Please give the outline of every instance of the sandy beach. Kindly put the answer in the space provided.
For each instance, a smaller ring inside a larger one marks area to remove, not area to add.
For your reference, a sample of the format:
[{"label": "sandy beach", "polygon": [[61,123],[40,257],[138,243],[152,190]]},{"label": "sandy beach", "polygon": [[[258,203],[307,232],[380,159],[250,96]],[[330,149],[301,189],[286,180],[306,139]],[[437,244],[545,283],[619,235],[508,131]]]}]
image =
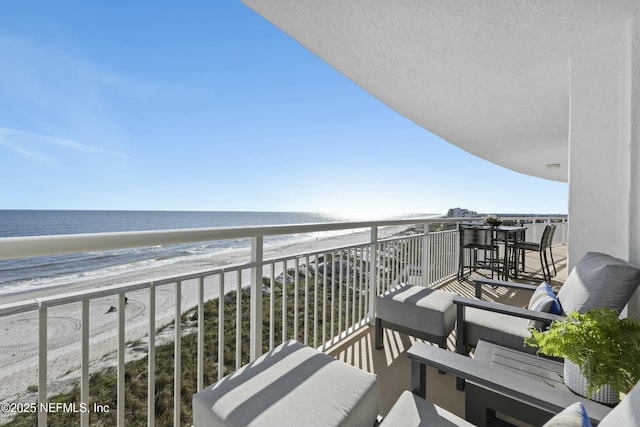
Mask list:
[{"label": "sandy beach", "polygon": [[[38,380],[37,311],[0,318],[0,327],[5,338],[0,346],[0,402],[28,402],[35,401]],[[80,369],[81,303],[75,303],[48,309],[48,362],[49,394],[53,395],[68,389],[78,382]],[[65,286],[41,290],[37,295],[29,294],[29,298],[68,293],[82,289],[93,289],[107,286],[143,282],[182,275],[192,272],[210,270],[218,267],[245,263],[249,260],[250,250],[246,248],[221,253],[198,261],[181,262],[138,270],[107,278],[87,280]],[[92,300],[90,306],[90,370],[94,372],[108,366],[115,366],[117,343],[117,312],[108,312],[111,306],[118,307],[117,295]],[[148,334],[149,291],[143,290],[127,293],[126,318],[126,341],[137,345],[128,345],[126,358],[130,360],[147,355],[145,341]],[[367,242],[370,238],[369,230],[299,242],[289,242],[271,246],[265,245],[264,258],[268,259]],[[173,322],[175,310],[175,285],[156,287],[156,328]],[[184,313],[197,305],[198,285],[196,280],[182,282],[181,309]],[[211,280],[205,280],[205,300],[218,297],[218,285]],[[381,228],[377,237],[384,238],[404,230],[404,226]],[[5,304],[14,300],[24,299],[24,295],[13,295],[0,298],[0,304]],[[237,280],[225,280],[225,289],[236,289]],[[156,344],[171,340],[172,336],[159,336],[156,340]],[[248,286],[250,277],[242,277],[242,286]],[[6,414],[0,414],[1,424]]]}]

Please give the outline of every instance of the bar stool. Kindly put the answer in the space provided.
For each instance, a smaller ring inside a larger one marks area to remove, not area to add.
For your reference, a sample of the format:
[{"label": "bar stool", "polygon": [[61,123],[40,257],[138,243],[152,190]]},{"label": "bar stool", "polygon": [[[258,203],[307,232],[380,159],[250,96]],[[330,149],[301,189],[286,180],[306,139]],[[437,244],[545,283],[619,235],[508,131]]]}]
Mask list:
[{"label": "bar stool", "polygon": [[[491,271],[491,277],[494,278],[494,271],[500,266],[498,247],[495,241],[493,229],[485,226],[471,225],[467,225],[459,224],[459,230],[460,248],[459,261],[458,280],[464,279],[465,275],[465,269],[469,268],[469,274],[479,268],[488,269]],[[479,253],[483,255],[479,259]]]},{"label": "bar stool", "polygon": [[[511,245],[511,248],[515,251],[515,255],[517,262],[521,262],[522,266],[522,272],[525,272],[525,267],[526,251],[538,252],[539,254],[543,277],[545,281],[549,282],[557,273],[551,248],[556,227],[556,224],[547,224],[543,232],[540,242],[521,242]],[[547,252],[549,252],[549,255],[554,271],[553,277],[551,273]]]}]

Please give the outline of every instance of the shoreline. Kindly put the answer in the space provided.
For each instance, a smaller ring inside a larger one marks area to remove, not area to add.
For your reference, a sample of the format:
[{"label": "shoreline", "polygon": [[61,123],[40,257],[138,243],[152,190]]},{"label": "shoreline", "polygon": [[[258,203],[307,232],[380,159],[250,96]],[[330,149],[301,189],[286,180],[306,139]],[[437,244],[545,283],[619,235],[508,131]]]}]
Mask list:
[{"label": "shoreline", "polygon": [[[250,256],[250,246],[231,248],[225,248],[209,254],[178,258],[171,262],[165,262],[167,259],[148,260],[152,262],[147,266],[134,268],[101,276],[85,278],[75,278],[72,282],[50,285],[42,288],[34,287],[15,291],[4,294],[0,293],[0,305],[9,304],[13,302],[46,297],[61,293],[69,293],[83,290],[89,287],[101,287],[132,282],[149,281],[148,276],[153,275],[155,281],[169,277],[176,277],[194,272],[206,271],[208,267],[214,269],[233,264],[239,260]],[[318,244],[318,251],[328,247],[336,247],[336,245],[321,245],[325,241],[341,240],[345,236],[362,235],[364,231],[342,233],[326,232],[331,234],[319,238],[308,236],[287,240],[264,243],[264,255],[265,259],[274,254],[286,256],[296,253],[287,251],[314,243]],[[383,227],[379,230],[390,229],[396,232],[406,229],[408,226],[395,226]],[[388,237],[391,233],[380,234],[379,238]],[[349,240],[346,245],[352,244]]]},{"label": "shoreline", "polygon": [[[0,318],[0,326],[5,332],[5,344],[0,346],[0,401],[21,402],[31,401],[38,396],[33,391],[38,382],[37,310],[26,313]],[[48,394],[53,395],[65,391],[78,382],[80,369],[81,303],[72,303],[48,308]],[[109,277],[88,279],[71,284],[57,286],[29,293],[28,299],[120,284],[131,284],[190,274],[245,262],[250,258],[250,248],[239,248],[218,253],[202,259],[184,261],[136,270]],[[95,372],[109,366],[114,366],[117,347],[117,312],[109,312],[109,306],[117,306],[117,294],[91,300],[90,309],[90,372]],[[371,237],[366,230],[309,239],[280,242],[264,246],[264,259],[275,259],[339,247],[367,243]],[[148,289],[127,293],[126,322],[127,361],[146,356],[146,351],[139,351],[141,346],[145,348],[149,329],[148,318],[149,306]],[[171,285],[156,286],[156,331],[174,321],[175,315],[175,286]],[[181,283],[181,313],[187,312],[198,305],[197,279]],[[205,301],[218,297],[218,286],[211,277],[205,280]],[[408,228],[404,225],[379,228],[379,239],[389,237]],[[17,293],[0,298],[0,304],[26,299],[24,293]],[[225,281],[225,292],[237,288],[237,280]],[[173,336],[163,337],[157,336],[156,345],[161,345],[163,340],[173,341]],[[0,423],[8,421],[7,414],[1,414]],[[243,277],[241,287],[248,285]],[[130,346],[135,342],[138,347]]]}]

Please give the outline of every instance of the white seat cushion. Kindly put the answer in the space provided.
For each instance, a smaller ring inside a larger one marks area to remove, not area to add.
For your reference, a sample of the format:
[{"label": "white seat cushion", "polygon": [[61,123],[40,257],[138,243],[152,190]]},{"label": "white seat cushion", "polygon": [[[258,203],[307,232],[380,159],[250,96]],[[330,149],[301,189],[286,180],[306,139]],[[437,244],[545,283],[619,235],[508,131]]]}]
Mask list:
[{"label": "white seat cushion", "polygon": [[453,301],[455,293],[425,288],[420,286],[401,284],[377,297],[377,312],[376,317],[395,324],[441,337],[447,337],[453,330],[456,318],[456,311]]},{"label": "white seat cushion", "polygon": [[527,319],[470,307],[466,307],[465,312],[465,345],[476,347],[478,340],[483,340],[497,343],[514,348],[522,349],[522,351],[533,353],[537,351],[537,347],[524,346],[524,340],[531,334],[529,328],[529,320]]},{"label": "white seat cushion", "polygon": [[570,313],[574,310],[583,313],[592,308],[610,308],[621,312],[640,284],[640,269],[626,261],[603,253],[589,252],[574,267],[558,293],[557,297],[565,313]]},{"label": "white seat cushion", "polygon": [[194,395],[193,400],[193,419],[195,427],[203,426],[313,426],[370,427],[374,425],[378,412],[378,389],[376,376],[362,371],[321,352],[294,341],[288,341],[247,365]]}]

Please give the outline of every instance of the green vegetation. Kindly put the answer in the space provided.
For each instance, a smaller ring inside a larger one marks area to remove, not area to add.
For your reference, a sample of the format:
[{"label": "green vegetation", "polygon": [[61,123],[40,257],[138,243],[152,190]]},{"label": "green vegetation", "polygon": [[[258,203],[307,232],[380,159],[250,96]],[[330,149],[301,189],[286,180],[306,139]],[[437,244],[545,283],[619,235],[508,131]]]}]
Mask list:
[{"label": "green vegetation", "polygon": [[593,309],[581,314],[573,312],[564,321],[554,321],[547,331],[534,330],[529,338],[524,342],[528,345],[539,347],[539,352],[551,356],[563,357],[573,362],[580,367],[588,382],[588,394],[606,384],[610,385],[613,390],[620,392],[628,392],[640,379],[640,364],[638,360],[640,353],[640,320],[628,318],[620,319],[617,311],[609,309]]},{"label": "green vegetation", "polygon": [[[359,307],[365,308],[366,300],[356,288],[358,284],[340,292],[337,286],[332,286],[331,276],[326,279],[327,286],[323,288],[324,278],[320,276],[318,280],[318,295],[316,299],[314,277],[309,277],[307,300],[307,331],[310,345],[321,345],[323,339],[322,328],[323,322],[327,323],[326,339],[330,338],[331,330],[336,334],[339,321],[344,329],[353,322],[352,316],[354,304],[357,317]],[[174,343],[156,347],[155,394],[156,425],[173,425]],[[125,369],[126,409],[126,425],[137,426],[147,424],[147,357],[127,364]],[[90,375],[90,409],[95,404],[108,405],[109,411],[104,413],[90,413],[91,426],[116,426],[116,367]],[[182,336],[181,357],[181,425],[188,426],[192,424],[191,404],[197,381],[197,334],[189,333]],[[218,380],[218,298],[205,303],[204,326],[204,382],[207,386]],[[281,282],[275,282],[272,292],[264,292],[263,297],[263,351],[268,352],[271,332],[276,345],[283,341],[282,330],[283,291]],[[224,295],[224,369],[226,374],[235,369],[236,340],[236,291]],[[298,293],[298,336],[293,337],[295,287],[293,278],[295,271],[289,269],[287,277],[286,307],[287,337],[304,341],[305,277],[299,278]],[[247,289],[241,292],[241,353],[242,365],[249,362],[249,315],[250,297]],[[76,413],[48,413],[49,426],[79,425],[80,415]],[[49,403],[64,402],[80,404],[80,390],[78,386],[69,392],[50,398]],[[36,426],[36,414],[20,414],[8,426]],[[183,329],[193,331],[199,320],[196,309],[182,315]],[[346,307],[348,298],[350,308],[346,318],[338,319],[339,306]],[[317,310],[317,333],[314,340],[314,315]],[[335,314],[334,326],[329,325],[332,308]],[[265,278],[263,282],[264,288],[270,290],[270,280]],[[269,329],[271,314],[274,318],[273,330]],[[271,294],[274,298],[272,314]]]}]

